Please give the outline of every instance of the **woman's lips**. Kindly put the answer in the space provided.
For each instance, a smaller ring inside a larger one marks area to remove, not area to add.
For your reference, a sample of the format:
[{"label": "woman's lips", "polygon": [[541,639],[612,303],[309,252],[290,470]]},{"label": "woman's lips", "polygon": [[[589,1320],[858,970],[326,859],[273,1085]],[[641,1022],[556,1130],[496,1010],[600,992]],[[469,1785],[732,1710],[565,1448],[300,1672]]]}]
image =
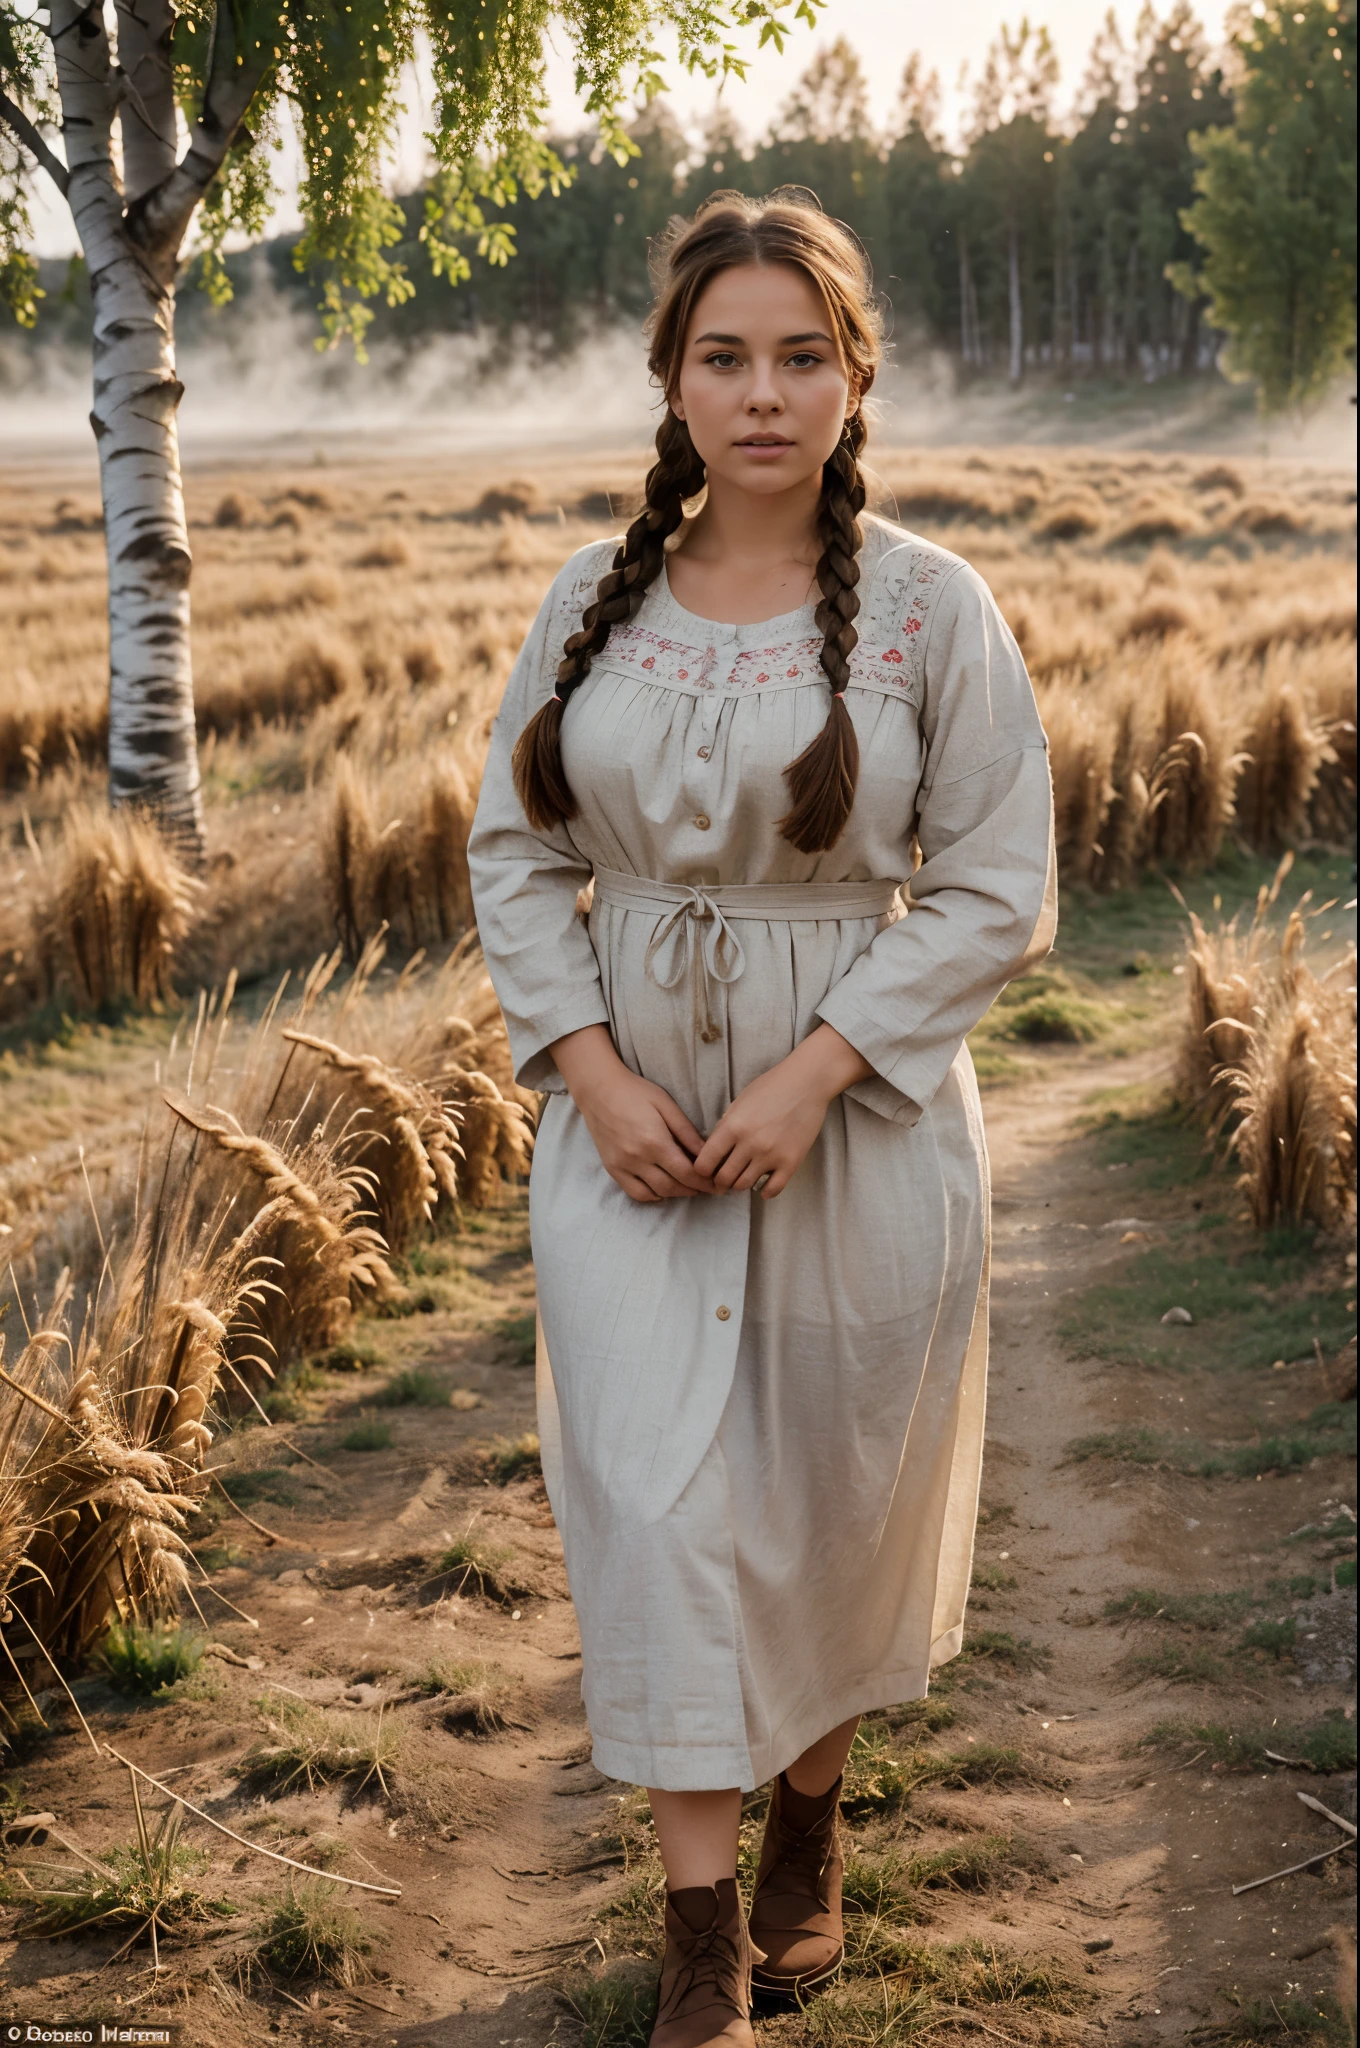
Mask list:
[{"label": "woman's lips", "polygon": [[791,449],[794,445],[791,441],[783,440],[770,441],[760,440],[744,440],[734,444],[741,450],[755,456],[767,458],[775,457]]}]

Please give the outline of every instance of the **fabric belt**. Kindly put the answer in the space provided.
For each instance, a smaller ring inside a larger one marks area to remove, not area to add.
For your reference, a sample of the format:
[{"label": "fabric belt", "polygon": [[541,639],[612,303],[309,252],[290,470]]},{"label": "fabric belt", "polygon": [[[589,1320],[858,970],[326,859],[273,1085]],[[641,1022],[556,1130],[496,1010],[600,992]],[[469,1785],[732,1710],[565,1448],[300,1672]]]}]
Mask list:
[{"label": "fabric belt", "polygon": [[696,1028],[702,1043],[714,1043],[721,1035],[713,1014],[713,985],[733,985],[743,974],[746,956],[730,922],[745,919],[796,922],[863,919],[885,915],[897,907],[898,883],[888,880],[830,883],[678,885],[599,868],[595,870],[595,900],[660,913],[662,919],[649,943],[645,958],[646,969],[659,988],[674,989],[689,977],[694,987]]}]

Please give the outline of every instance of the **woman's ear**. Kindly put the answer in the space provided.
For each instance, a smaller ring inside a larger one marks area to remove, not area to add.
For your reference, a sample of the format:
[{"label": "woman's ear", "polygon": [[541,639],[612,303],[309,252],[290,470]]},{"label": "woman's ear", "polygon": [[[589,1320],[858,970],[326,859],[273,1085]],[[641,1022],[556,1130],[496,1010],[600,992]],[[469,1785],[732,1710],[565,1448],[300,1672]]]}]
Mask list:
[{"label": "woman's ear", "polygon": [[681,422],[685,422],[685,414],[683,403],[677,398],[672,398],[668,401],[669,409],[674,417]]}]

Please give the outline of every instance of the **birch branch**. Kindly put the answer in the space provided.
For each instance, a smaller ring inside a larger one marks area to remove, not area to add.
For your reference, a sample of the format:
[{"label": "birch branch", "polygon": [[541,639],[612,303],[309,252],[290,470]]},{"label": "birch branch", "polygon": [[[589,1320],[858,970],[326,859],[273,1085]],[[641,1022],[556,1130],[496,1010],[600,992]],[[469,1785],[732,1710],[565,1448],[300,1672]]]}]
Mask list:
[{"label": "birch branch", "polygon": [[210,66],[201,111],[182,158],[164,179],[128,207],[127,227],[136,244],[163,261],[175,259],[193,213],[217,174],[241,128],[250,105],[273,60],[258,48],[251,60],[238,56],[232,31],[234,11],[227,0],[218,0],[213,30]]},{"label": "birch branch", "polygon": [[64,196],[69,194],[69,170],[46,142],[36,127],[8,95],[0,90],[0,117],[47,172]]}]

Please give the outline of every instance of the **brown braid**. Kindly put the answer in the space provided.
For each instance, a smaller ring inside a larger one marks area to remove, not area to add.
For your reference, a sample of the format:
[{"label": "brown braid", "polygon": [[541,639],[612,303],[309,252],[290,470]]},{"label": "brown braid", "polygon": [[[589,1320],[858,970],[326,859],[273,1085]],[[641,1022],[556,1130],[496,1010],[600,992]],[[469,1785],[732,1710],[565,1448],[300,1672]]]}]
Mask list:
[{"label": "brown braid", "polygon": [[656,435],[658,458],[646,477],[643,511],[630,526],[607,574],[599,581],[595,600],[583,611],[581,627],[568,638],[558,670],[555,693],[529,722],[517,740],[512,762],[516,791],[533,827],[544,831],[576,815],[577,804],[564,776],[560,742],[562,716],[571,694],[588,676],[593,658],[604,650],[612,627],[634,617],[665,562],[664,540],[679,528],[683,516],[682,501],[697,495],[704,486],[704,468],[692,444],[688,427],[667,409]]},{"label": "brown braid", "polygon": [[837,449],[825,464],[816,524],[824,548],[815,573],[822,596],[814,618],[824,637],[820,661],[833,690],[830,714],[818,735],[784,771],[794,805],[780,823],[781,834],[802,852],[813,853],[830,849],[844,829],[854,802],[859,769],[859,742],[843,696],[850,678],[849,660],[859,640],[854,621],[860,608],[857,586],[861,575],[858,557],[864,539],[859,519],[867,494],[857,459],[868,434],[858,408],[849,420]]}]

